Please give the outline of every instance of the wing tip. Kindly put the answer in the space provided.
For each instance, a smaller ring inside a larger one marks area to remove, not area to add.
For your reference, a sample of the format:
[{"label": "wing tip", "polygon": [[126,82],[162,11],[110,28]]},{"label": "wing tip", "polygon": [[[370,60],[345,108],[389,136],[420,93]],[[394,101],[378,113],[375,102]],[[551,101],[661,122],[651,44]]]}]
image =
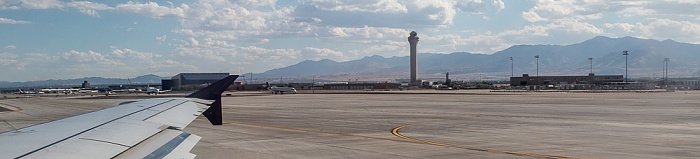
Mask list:
[{"label": "wing tip", "polygon": [[214,100],[214,102],[210,104],[209,103],[210,107],[202,113],[210,122],[213,125],[222,125],[222,115],[221,98],[221,94],[237,79],[238,75],[231,75],[210,85],[185,97],[192,98],[196,98],[210,100]]}]

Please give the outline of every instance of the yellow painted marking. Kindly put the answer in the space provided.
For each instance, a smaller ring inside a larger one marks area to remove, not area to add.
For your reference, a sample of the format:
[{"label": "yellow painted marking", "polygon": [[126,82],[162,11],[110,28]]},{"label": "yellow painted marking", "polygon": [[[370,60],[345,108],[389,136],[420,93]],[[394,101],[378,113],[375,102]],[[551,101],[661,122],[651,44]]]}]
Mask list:
[{"label": "yellow painted marking", "polygon": [[338,135],[354,137],[358,137],[374,139],[385,140],[401,142],[406,142],[408,141],[390,138],[379,137],[363,135],[353,134],[349,134],[336,132],[317,130],[298,128],[286,127],[278,126],[262,125],[250,123],[246,123],[240,122],[231,121],[229,122],[225,122],[224,124],[226,125],[231,124],[235,124],[251,126],[269,128],[279,129],[297,131],[313,133],[328,134],[334,135]]},{"label": "yellow painted marking", "polygon": [[400,134],[399,130],[406,127],[412,126],[414,124],[409,124],[400,126],[392,129],[391,133],[402,139],[387,138],[363,135],[342,133],[336,132],[308,129],[288,127],[279,126],[263,125],[251,123],[238,122],[234,121],[230,121],[228,122],[224,122],[225,125],[232,124],[260,127],[269,128],[279,129],[304,132],[337,135],[353,137],[359,137],[371,139],[385,140],[389,141],[404,142],[422,144],[438,146],[459,148],[463,149],[495,153],[508,154],[520,156],[526,156],[539,158],[556,159],[574,159],[574,157],[559,156],[553,155],[540,154],[532,153],[493,149],[479,148],[442,143],[420,140],[411,138]]},{"label": "yellow painted marking", "polygon": [[399,130],[406,127],[412,126],[414,124],[406,124],[408,125],[403,125],[395,128],[391,131],[393,135],[406,140],[410,142],[415,143],[431,145],[447,147],[452,147],[465,149],[470,150],[489,152],[496,153],[508,154],[520,156],[525,156],[541,158],[556,159],[573,159],[574,157],[559,156],[553,155],[540,154],[524,152],[520,152],[504,150],[490,149],[484,148],[480,148],[465,146],[455,145],[451,144],[434,142],[421,140],[408,137],[403,135],[399,133]]}]

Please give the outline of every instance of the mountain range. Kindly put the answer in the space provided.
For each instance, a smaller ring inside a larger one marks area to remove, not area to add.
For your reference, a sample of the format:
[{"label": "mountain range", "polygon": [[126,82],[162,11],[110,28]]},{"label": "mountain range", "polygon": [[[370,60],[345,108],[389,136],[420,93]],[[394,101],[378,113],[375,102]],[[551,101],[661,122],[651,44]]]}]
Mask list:
[{"label": "mountain range", "polygon": [[90,77],[75,79],[44,80],[40,81],[16,82],[10,82],[0,81],[0,85],[4,88],[14,88],[37,87],[65,87],[80,86],[84,81],[88,81],[92,86],[99,85],[127,84],[160,84],[162,79],[169,79],[169,77],[162,77],[152,74],[147,75],[139,76],[138,77],[125,79],[115,78]]},{"label": "mountain range", "polygon": [[[677,42],[669,39],[662,41],[630,37],[612,38],[600,36],[579,43],[568,45],[516,45],[489,55],[464,52],[456,52],[448,54],[428,53],[418,53],[418,78],[423,79],[439,79],[444,78],[444,73],[449,72],[453,80],[479,80],[483,79],[498,80],[504,80],[511,76],[511,56],[513,64],[512,72],[515,77],[523,74],[540,75],[588,75],[592,66],[592,72],[598,75],[624,75],[627,64],[629,78],[659,78],[663,76],[664,59],[669,57],[668,66],[668,74],[669,78],[680,77],[695,77],[700,76],[700,45]],[[306,60],[290,66],[279,68],[256,74],[246,74],[240,78],[243,82],[255,76],[254,82],[311,82],[313,77],[316,82],[323,81],[391,81],[397,79],[406,79],[409,75],[409,56],[384,57],[377,55],[373,55],[356,60],[340,62],[326,59],[316,61]],[[151,74],[128,79],[93,77],[63,80],[52,80],[21,82],[8,82],[0,81],[0,87],[9,88],[58,86],[78,86],[84,81],[88,81],[93,85],[130,84],[156,84],[167,78]],[[628,50],[629,56],[623,56],[623,50]]]},{"label": "mountain range", "polygon": [[[592,67],[593,74],[610,74],[625,75],[625,64],[628,69],[629,78],[656,77],[662,77],[665,58],[669,58],[668,67],[668,77],[685,77],[698,76],[700,60],[700,45],[696,44],[682,43],[671,40],[660,41],[651,39],[643,39],[631,37],[613,38],[598,36],[583,42],[569,45],[516,45],[489,55],[464,52],[456,52],[448,54],[424,53],[418,54],[418,68],[419,78],[434,78],[441,74],[448,72],[452,75],[473,76],[489,75],[504,79],[511,75],[511,56],[513,60],[513,72],[515,77],[522,74],[557,75],[587,75]],[[409,56],[397,57],[384,57],[375,55],[352,61],[338,62],[326,59],[317,61],[308,60],[287,67],[270,70],[254,76],[261,78],[269,78],[315,76],[343,76],[338,79],[345,79],[358,76],[377,75],[379,79],[387,79],[386,75],[408,78],[409,70]],[[628,50],[629,56],[623,56],[623,50]],[[539,54],[538,60],[534,57]]]}]

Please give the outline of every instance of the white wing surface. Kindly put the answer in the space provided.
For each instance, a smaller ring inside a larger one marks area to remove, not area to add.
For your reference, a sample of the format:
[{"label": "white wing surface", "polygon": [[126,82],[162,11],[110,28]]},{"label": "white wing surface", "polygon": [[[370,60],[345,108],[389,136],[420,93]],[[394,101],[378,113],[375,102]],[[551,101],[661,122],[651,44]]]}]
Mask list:
[{"label": "white wing surface", "polygon": [[[194,154],[189,153],[201,137],[181,131],[203,112],[208,119],[219,119],[211,123],[221,123],[220,94],[234,81],[237,76],[233,75],[192,94],[201,94],[192,98],[167,98],[147,99],[76,116],[6,132],[0,134],[0,158],[87,158],[91,159],[102,158],[195,158]],[[214,108],[219,110],[213,110],[208,108]],[[209,96],[200,95],[205,94]]]}]

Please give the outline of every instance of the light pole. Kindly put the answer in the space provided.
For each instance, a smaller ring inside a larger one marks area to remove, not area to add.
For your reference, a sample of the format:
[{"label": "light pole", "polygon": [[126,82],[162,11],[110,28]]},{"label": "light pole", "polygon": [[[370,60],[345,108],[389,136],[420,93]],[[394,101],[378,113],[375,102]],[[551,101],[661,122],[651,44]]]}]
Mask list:
[{"label": "light pole", "polygon": [[511,77],[514,77],[514,70],[513,61],[513,57],[510,57],[511,67]]},{"label": "light pole", "polygon": [[628,73],[628,66],[627,61],[628,61],[627,59],[629,58],[627,58],[629,54],[627,50],[625,50],[624,49],[623,54],[625,57],[625,72],[624,83],[627,83]]},{"label": "light pole", "polygon": [[668,71],[667,72],[668,68],[668,64],[669,58],[664,58],[664,84],[666,84],[667,83]]},{"label": "light pole", "polygon": [[[540,55],[535,55],[535,61],[538,61],[535,64],[535,75],[536,81],[535,79],[536,85],[540,85]],[[534,87],[537,88],[537,86]],[[535,90],[537,90],[536,88]]]},{"label": "light pole", "polygon": [[312,88],[312,94],[315,94],[315,76],[312,76],[312,85],[311,90]]},{"label": "light pole", "polygon": [[588,59],[590,63],[590,74],[593,74],[592,69],[592,62],[593,58],[588,58]]}]

